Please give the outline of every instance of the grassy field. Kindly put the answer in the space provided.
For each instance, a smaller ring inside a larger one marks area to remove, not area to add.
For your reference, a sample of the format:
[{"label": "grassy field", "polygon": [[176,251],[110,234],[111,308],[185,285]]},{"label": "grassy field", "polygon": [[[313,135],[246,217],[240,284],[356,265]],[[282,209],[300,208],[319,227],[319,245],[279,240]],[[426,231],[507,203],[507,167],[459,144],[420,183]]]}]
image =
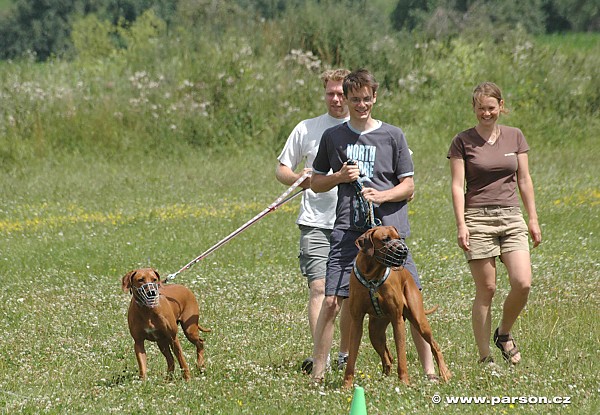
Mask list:
[{"label": "grassy field", "polygon": [[[349,412],[352,393],[340,390],[342,374],[333,371],[322,389],[314,389],[297,367],[311,351],[306,314],[306,287],[297,269],[297,238],[295,202],[273,213],[176,279],[196,292],[201,304],[201,322],[214,330],[205,335],[208,361],[205,374],[195,373],[191,382],[165,380],[165,362],[155,346],[149,345],[149,381],[140,383],[126,320],[129,295],[120,291],[120,278],[133,267],[154,266],[164,276],[175,271],[265,208],[285,189],[273,179],[274,154],[224,158],[193,153],[174,159],[140,158],[125,165],[82,159],[45,161],[4,175],[0,188],[4,199],[0,215],[0,275],[4,286],[0,296],[0,412],[5,413],[190,413],[341,414]],[[483,369],[476,364],[476,352],[470,326],[470,311],[473,289],[467,267],[455,243],[445,158],[425,141],[414,141],[417,176],[417,197],[410,208],[413,233],[409,243],[422,274],[426,306],[441,305],[429,319],[454,376],[448,384],[431,385],[422,378],[412,343],[408,346],[411,387],[401,386],[396,377],[382,378],[377,356],[365,339],[359,358],[357,384],[364,387],[369,414],[434,413],[597,413],[599,408],[598,348],[600,332],[596,323],[600,302],[598,294],[599,204],[597,150],[591,141],[566,156],[560,149],[532,153],[532,168],[545,242],[533,253],[534,283],[529,303],[513,330],[523,352],[523,364],[516,368]],[[513,404],[449,404],[446,397],[515,397]],[[518,404],[518,398],[569,397],[571,404]],[[507,288],[506,275],[501,271],[493,316],[496,323]],[[183,339],[187,360],[192,361],[193,347]],[[431,403],[435,393],[443,398],[442,404]],[[573,161],[585,167],[574,170]]]}]

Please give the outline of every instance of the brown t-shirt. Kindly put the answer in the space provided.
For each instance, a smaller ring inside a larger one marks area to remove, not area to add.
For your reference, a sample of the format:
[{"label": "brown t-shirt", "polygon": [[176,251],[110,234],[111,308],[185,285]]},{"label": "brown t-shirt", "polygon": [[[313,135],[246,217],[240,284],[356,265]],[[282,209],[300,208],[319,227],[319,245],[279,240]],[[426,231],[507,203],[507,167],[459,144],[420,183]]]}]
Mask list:
[{"label": "brown t-shirt", "polygon": [[459,158],[465,161],[465,177],[466,183],[465,208],[495,205],[500,206],[519,206],[519,199],[517,193],[516,173],[518,165],[517,154],[529,151],[529,147],[521,130],[513,127],[499,125],[500,131],[499,137],[494,144],[490,144],[479,135],[474,127],[458,134],[452,141],[447,158]]}]

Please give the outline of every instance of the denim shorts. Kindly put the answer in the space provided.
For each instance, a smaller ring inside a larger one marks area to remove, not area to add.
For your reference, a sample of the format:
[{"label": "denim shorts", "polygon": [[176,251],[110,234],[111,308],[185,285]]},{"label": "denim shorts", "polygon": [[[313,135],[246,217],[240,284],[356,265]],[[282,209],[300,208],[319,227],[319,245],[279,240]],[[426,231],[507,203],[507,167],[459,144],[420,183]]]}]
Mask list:
[{"label": "denim shorts", "polygon": [[[359,250],[355,242],[362,234],[362,232],[334,229],[331,236],[331,248],[328,262],[327,263],[327,273],[325,291],[325,296],[336,296],[348,298],[349,294],[350,277],[354,262]],[[416,266],[409,250],[407,259],[404,267],[409,271],[420,291],[421,285]]]},{"label": "denim shorts", "polygon": [[496,257],[503,253],[518,250],[524,250],[529,251],[529,243],[528,228],[519,207],[491,206],[467,208],[464,215],[466,225],[469,231],[469,243],[470,251],[465,251],[465,255],[468,260]]},{"label": "denim shorts", "polygon": [[309,285],[312,281],[325,278],[327,262],[330,248],[330,242],[331,230],[307,226],[303,225],[299,225],[300,231],[300,242],[299,263],[301,272],[307,279]]}]

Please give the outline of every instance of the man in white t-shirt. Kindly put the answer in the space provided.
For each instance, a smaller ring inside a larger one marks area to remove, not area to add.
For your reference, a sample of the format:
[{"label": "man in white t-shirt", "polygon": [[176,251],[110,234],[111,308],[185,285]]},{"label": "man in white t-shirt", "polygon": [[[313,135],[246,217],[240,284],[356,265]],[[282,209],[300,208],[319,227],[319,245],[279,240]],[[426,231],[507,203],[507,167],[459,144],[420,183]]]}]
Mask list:
[{"label": "man in white t-shirt", "polygon": [[[327,192],[317,194],[310,189],[310,176],[299,185],[304,189],[301,202],[299,215],[296,222],[300,229],[300,248],[299,259],[301,272],[307,278],[309,287],[308,318],[312,338],[314,343],[316,324],[324,298],[325,279],[331,232],[334,224],[338,190],[334,188]],[[299,122],[290,135],[278,159],[279,163],[276,169],[276,177],[282,184],[291,185],[304,174],[312,172],[312,164],[317,152],[322,135],[325,130],[340,124],[348,120],[348,108],[344,101],[342,83],[349,71],[344,69],[325,71],[321,76],[324,88],[324,96],[328,113]],[[340,318],[340,350],[338,354],[337,369],[343,369],[347,358],[349,327],[349,312],[342,308]],[[309,374],[312,370],[312,358],[307,358],[301,368]],[[295,172],[303,162],[304,167],[300,172]]]}]

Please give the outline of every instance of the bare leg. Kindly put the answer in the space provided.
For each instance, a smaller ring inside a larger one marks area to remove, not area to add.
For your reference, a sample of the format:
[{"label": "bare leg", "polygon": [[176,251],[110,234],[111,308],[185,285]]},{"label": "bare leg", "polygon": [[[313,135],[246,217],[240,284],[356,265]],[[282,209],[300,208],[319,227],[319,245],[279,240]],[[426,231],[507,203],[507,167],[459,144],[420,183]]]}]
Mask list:
[{"label": "bare leg", "polygon": [[347,354],[349,350],[350,336],[351,317],[348,302],[344,301],[341,306],[339,328],[340,326],[340,343],[339,352]]},{"label": "bare leg", "polygon": [[472,324],[475,340],[478,348],[480,360],[490,356],[491,314],[491,306],[496,287],[496,267],[495,258],[487,258],[468,261],[475,285],[476,290],[474,302],[472,308]]},{"label": "bare leg", "polygon": [[[502,254],[502,258],[507,269],[511,288],[503,306],[503,313],[501,322],[498,331],[501,336],[510,333],[512,326],[527,303],[532,277],[530,257],[529,251],[519,250],[509,252]],[[508,342],[503,345],[506,352],[515,346],[512,342]],[[521,357],[519,352],[510,360],[514,363],[518,363]]]},{"label": "bare leg", "polygon": [[323,379],[325,371],[327,358],[329,354],[332,344],[335,325],[335,319],[339,311],[343,298],[332,296],[325,296],[317,322],[314,345],[313,356],[314,361],[313,365],[312,376],[313,380],[319,381]]},{"label": "bare leg", "polygon": [[435,368],[431,351],[431,347],[424,338],[420,335],[418,331],[413,324],[409,324],[412,338],[417,350],[418,356],[423,368],[425,375],[435,375]]},{"label": "bare leg", "polygon": [[317,324],[318,317],[323,303],[324,297],[324,293],[325,279],[318,279],[310,282],[309,287],[308,315],[309,325],[312,338],[314,344],[315,338],[315,332]]}]

